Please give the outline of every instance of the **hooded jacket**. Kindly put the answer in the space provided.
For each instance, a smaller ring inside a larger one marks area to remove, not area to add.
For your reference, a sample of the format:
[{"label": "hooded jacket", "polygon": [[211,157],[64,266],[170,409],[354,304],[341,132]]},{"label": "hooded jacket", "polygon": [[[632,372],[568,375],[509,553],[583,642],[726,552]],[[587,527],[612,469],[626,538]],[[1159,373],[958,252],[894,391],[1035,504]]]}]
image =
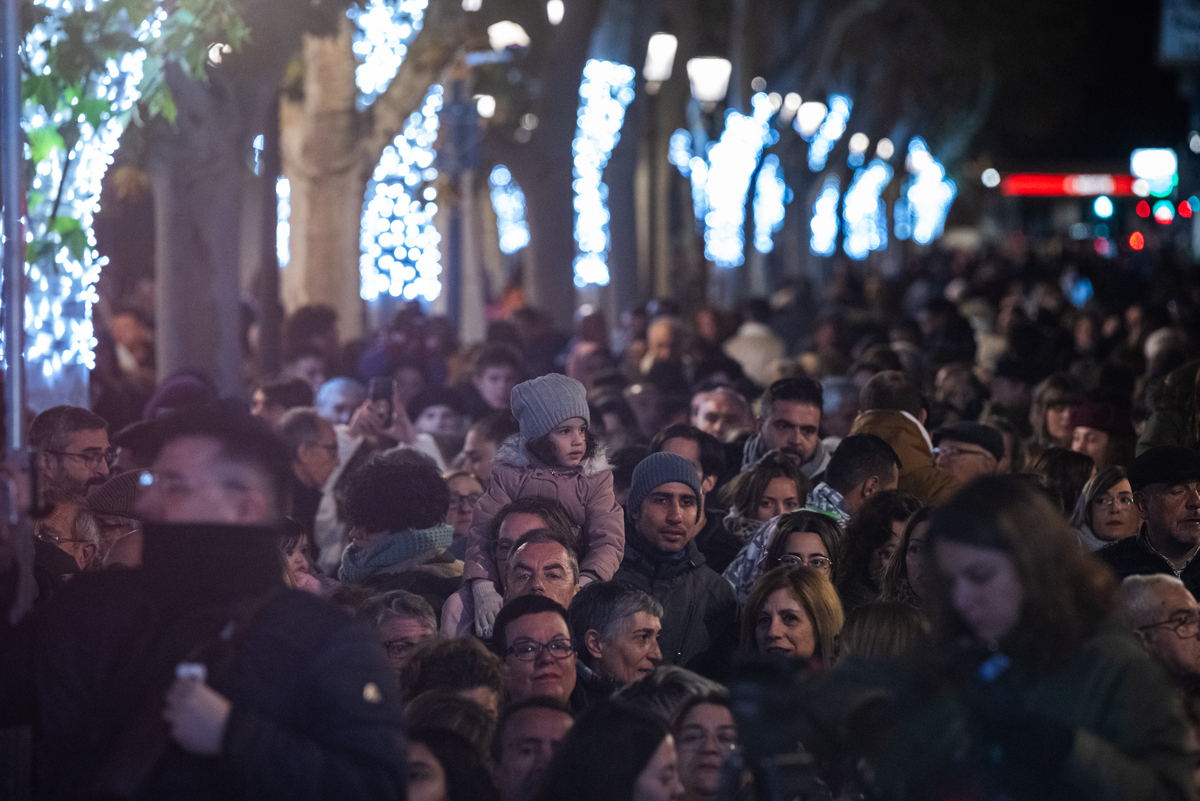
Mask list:
[{"label": "hooded jacket", "polygon": [[602,447],[578,467],[564,468],[547,466],[528,453],[521,435],[515,435],[504,442],[493,462],[491,482],[487,492],[476,504],[469,533],[469,543],[463,576],[464,582],[485,578],[498,586],[499,579],[492,551],[491,522],[499,510],[517,498],[540,497],[560,501],[573,525],[579,549],[581,580],[610,580],[619,566],[624,552],[625,536],[623,512],[614,495],[611,469]]},{"label": "hooded jacket", "polygon": [[916,419],[902,411],[875,409],[861,413],[852,425],[851,434],[873,434],[887,442],[896,453],[901,462],[898,489],[916,496],[925,505],[936,505],[944,502],[960,487],[959,482],[947,473],[935,468],[931,443],[926,432]]},{"label": "hooded jacket", "polygon": [[[35,621],[29,619],[0,646],[0,721],[34,723],[39,732],[35,761],[41,798],[120,797],[139,799],[403,799],[405,778],[398,688],[377,644],[341,611],[313,595],[285,588],[273,530],[235,526],[152,525],[145,528],[144,567],[82,575],[70,582]],[[232,703],[219,757],[189,755],[171,740],[161,719],[162,697],[182,660],[207,665],[207,683]]]},{"label": "hooded jacket", "polygon": [[632,530],[622,564],[613,579],[633,586],[651,595],[663,605],[662,630],[659,642],[664,661],[719,680],[727,670],[737,639],[737,601],[729,584],[709,567],[693,540],[680,553],[668,554],[658,551]]}]

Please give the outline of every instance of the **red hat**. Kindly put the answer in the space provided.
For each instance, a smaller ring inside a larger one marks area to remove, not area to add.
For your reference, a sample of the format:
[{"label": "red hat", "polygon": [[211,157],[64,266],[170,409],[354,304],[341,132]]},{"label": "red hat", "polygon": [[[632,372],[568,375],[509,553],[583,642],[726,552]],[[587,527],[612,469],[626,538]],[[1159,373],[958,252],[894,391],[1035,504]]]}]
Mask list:
[{"label": "red hat", "polygon": [[1101,402],[1089,402],[1072,406],[1069,415],[1069,425],[1072,429],[1080,426],[1095,429],[1115,437],[1132,438],[1135,434],[1129,415],[1114,404]]}]

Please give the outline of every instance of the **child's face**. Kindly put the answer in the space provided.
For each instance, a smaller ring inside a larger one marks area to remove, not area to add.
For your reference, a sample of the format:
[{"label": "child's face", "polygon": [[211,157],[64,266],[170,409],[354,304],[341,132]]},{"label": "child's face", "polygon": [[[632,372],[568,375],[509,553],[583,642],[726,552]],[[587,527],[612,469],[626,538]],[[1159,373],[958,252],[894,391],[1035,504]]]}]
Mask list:
[{"label": "child's face", "polygon": [[549,432],[548,437],[554,448],[556,460],[560,466],[567,467],[578,466],[583,461],[586,449],[586,439],[587,423],[581,417],[573,417],[561,423]]},{"label": "child's face", "polygon": [[307,535],[301,537],[297,543],[285,553],[287,568],[292,575],[296,575],[309,572],[309,563],[306,555],[307,545]]}]

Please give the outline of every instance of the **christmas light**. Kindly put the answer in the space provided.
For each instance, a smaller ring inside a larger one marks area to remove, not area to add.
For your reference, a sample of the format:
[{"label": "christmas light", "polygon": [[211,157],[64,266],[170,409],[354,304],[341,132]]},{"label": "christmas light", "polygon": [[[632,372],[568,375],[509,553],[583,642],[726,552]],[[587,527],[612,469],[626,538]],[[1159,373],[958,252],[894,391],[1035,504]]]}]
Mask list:
[{"label": "christmas light", "polygon": [[530,238],[529,229],[525,219],[525,195],[513,178],[510,171],[504,165],[496,165],[489,176],[490,195],[493,208],[497,217],[499,246],[504,254],[514,254],[529,244]]},{"label": "christmas light", "polygon": [[811,233],[810,248],[814,254],[822,256],[832,256],[835,252],[839,224],[837,213],[840,183],[838,176],[830,174],[826,178],[814,206],[810,226]]},{"label": "christmas light", "polygon": [[755,182],[755,193],[753,202],[754,246],[761,253],[770,253],[773,248],[773,235],[783,226],[785,211],[785,204],[791,201],[792,193],[786,186],[778,157],[769,153],[764,159]]},{"label": "christmas light", "polygon": [[704,217],[705,229],[705,255],[719,267],[728,268],[739,266],[744,262],[744,247],[745,207],[751,179],[763,149],[777,140],[777,135],[769,125],[774,109],[766,94],[760,92],[751,97],[752,114],[748,116],[733,110],[727,111],[724,129],[717,143],[710,148],[708,155],[708,171],[705,187],[707,212]]},{"label": "christmas light", "polygon": [[610,217],[606,202],[608,191],[602,180],[603,171],[615,146],[619,140],[626,109],[634,96],[633,84],[636,74],[633,68],[617,63],[592,59],[586,62],[579,91],[580,103],[577,114],[577,130],[572,144],[575,197],[575,238],[579,252],[574,261],[575,285],[581,287],[591,284],[606,285],[610,282],[606,258],[610,244],[608,225]]},{"label": "christmas light", "polygon": [[884,249],[887,244],[887,231],[885,207],[880,195],[892,178],[893,170],[882,160],[874,159],[868,167],[857,170],[845,196],[843,214],[845,236],[843,245],[846,255],[855,260],[864,260],[870,251]]}]

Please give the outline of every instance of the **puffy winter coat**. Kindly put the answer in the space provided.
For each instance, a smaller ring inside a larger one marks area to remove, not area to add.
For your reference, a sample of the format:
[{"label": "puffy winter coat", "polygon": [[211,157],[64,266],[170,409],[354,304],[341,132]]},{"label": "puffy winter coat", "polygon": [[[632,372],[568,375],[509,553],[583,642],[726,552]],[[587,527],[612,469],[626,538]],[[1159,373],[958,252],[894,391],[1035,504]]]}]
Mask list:
[{"label": "puffy winter coat", "polygon": [[930,440],[921,425],[915,419],[901,411],[875,409],[861,413],[852,426],[851,434],[874,434],[888,443],[896,453],[901,462],[898,490],[914,494],[924,505],[936,505],[944,502],[960,487],[959,482],[947,473],[935,468]]},{"label": "puffy winter coat", "polygon": [[484,578],[500,586],[492,550],[491,522],[500,509],[518,498],[539,497],[556,500],[562,504],[575,529],[580,550],[580,573],[592,580],[610,580],[619,566],[624,553],[625,535],[623,512],[614,495],[611,469],[602,449],[578,467],[566,468],[546,466],[527,452],[523,438],[518,435],[508,439],[502,446],[493,463],[491,483],[487,492],[476,504],[469,533],[470,539],[463,576],[464,583]]}]

